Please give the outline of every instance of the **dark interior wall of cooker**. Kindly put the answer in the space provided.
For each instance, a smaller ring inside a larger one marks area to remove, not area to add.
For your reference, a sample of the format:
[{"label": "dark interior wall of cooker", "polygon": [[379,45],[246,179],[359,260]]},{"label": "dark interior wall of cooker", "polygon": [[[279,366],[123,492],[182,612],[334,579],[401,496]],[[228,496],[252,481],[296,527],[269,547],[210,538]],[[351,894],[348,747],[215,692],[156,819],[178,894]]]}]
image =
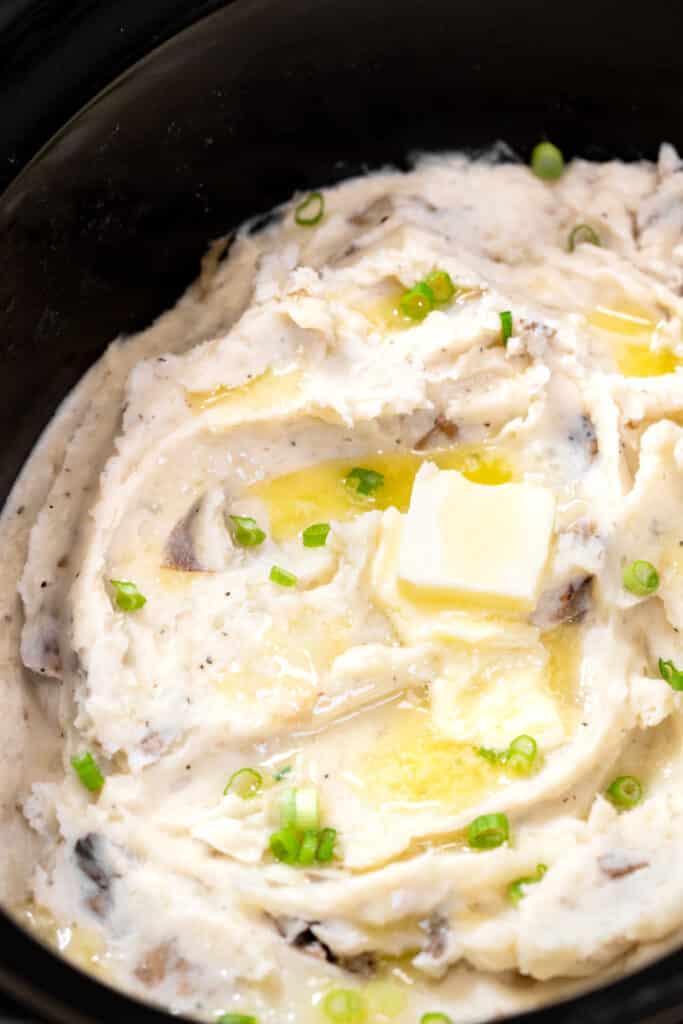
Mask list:
[{"label": "dark interior wall of cooker", "polygon": [[[622,4],[585,2],[551,5],[544,0],[420,0],[238,0],[164,46],[78,117],[11,187],[0,203],[0,309],[3,313],[0,364],[4,385],[0,435],[7,440],[0,469],[0,493],[4,494],[38,432],[59,399],[111,337],[143,325],[170,303],[193,276],[206,240],[301,189],[390,161],[401,163],[412,148],[478,147],[503,136],[523,156],[538,137],[547,133],[570,151],[592,156],[655,154],[657,141],[681,135],[683,101],[678,69],[681,7],[659,0],[648,5],[648,18],[629,19]],[[87,63],[91,57],[74,51],[71,56]]]}]

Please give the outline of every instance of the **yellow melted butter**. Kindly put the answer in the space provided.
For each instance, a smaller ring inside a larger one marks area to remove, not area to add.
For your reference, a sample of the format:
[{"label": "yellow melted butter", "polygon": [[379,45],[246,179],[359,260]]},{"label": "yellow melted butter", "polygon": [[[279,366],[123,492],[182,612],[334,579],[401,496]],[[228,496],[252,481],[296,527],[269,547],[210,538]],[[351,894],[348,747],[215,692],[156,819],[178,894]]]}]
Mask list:
[{"label": "yellow melted butter", "polygon": [[663,375],[674,372],[680,362],[673,352],[664,349],[655,351],[650,346],[656,327],[656,322],[647,311],[637,306],[624,305],[617,308],[599,306],[588,315],[588,321],[590,325],[609,334],[609,347],[618,370],[624,377],[650,377]]},{"label": "yellow melted butter", "polygon": [[[246,493],[265,502],[269,513],[271,534],[276,542],[292,537],[312,523],[333,520],[346,520],[371,509],[384,509],[393,506],[403,513],[408,509],[415,475],[424,461],[432,461],[441,469],[457,469],[473,482],[490,485],[502,484],[513,479],[513,469],[505,455],[491,447],[462,446],[424,453],[412,452],[377,453],[356,458],[324,461],[297,471],[253,485]],[[373,496],[362,497],[344,483],[348,473],[358,465],[384,474],[384,483]]]},{"label": "yellow melted butter", "polygon": [[351,621],[349,616],[341,616],[321,623],[319,615],[312,609],[305,607],[296,616],[282,623],[274,622],[267,629],[256,655],[233,664],[230,669],[213,680],[215,686],[227,697],[237,702],[251,703],[256,695],[263,699],[280,694],[291,694],[293,700],[305,698],[316,690],[321,675],[329,669],[336,658],[352,645]]},{"label": "yellow melted butter", "polygon": [[386,725],[375,747],[365,758],[363,768],[369,795],[373,802],[379,805],[392,802],[411,803],[438,802],[454,812],[465,808],[479,801],[488,793],[498,788],[502,770],[481,757],[471,745],[454,742],[433,730],[428,709],[401,706],[387,717]]},{"label": "yellow melted butter", "polygon": [[103,979],[107,971],[105,961],[107,957],[105,944],[97,934],[76,924],[60,925],[50,911],[35,904],[31,904],[20,911],[19,920],[24,924],[46,944],[74,964]]},{"label": "yellow melted butter", "polygon": [[565,726],[569,729],[575,724],[579,710],[577,701],[578,695],[582,645],[581,628],[578,624],[563,624],[542,635],[541,641],[549,656],[547,682],[548,688],[562,709]]},{"label": "yellow melted butter", "polygon": [[186,401],[194,413],[200,413],[217,406],[224,408],[234,406],[242,414],[249,414],[282,405],[296,398],[299,393],[304,374],[298,369],[279,371],[269,369],[244,384],[236,386],[220,385],[210,390],[202,391],[186,392]]},{"label": "yellow melted butter", "polygon": [[[427,702],[417,703],[404,701],[385,710],[386,722],[376,745],[364,760],[362,772],[372,801],[379,805],[391,802],[412,803],[438,802],[452,812],[457,812],[475,804],[518,777],[507,773],[503,767],[491,763],[479,755],[473,745],[452,740],[437,731],[433,725]],[[540,638],[549,655],[545,685],[558,704],[568,733],[575,727],[579,714],[577,702],[581,649],[580,626],[562,625]],[[498,685],[505,686],[503,679]]]}]

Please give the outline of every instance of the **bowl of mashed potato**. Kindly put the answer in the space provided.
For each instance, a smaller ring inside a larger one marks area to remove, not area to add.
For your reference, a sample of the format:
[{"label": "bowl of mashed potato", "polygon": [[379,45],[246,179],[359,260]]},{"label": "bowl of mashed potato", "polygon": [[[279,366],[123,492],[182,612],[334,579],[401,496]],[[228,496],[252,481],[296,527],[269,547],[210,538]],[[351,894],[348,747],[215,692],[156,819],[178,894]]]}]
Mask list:
[{"label": "bowl of mashed potato", "polygon": [[475,153],[461,144],[456,126],[402,167],[345,168],[333,185],[320,178],[283,196],[264,219],[257,211],[205,241],[194,281],[150,323],[114,337],[53,413],[7,497],[2,517],[3,690],[7,695],[3,903],[14,924],[96,981],[77,983],[124,993],[108,1012],[154,1015],[147,1003],[188,1019],[243,1024],[296,1020],[318,1024],[456,1024],[511,1016],[559,1002],[575,1014],[601,1005],[582,993],[611,984],[638,986],[638,970],[680,946],[683,926],[683,803],[679,782],[683,750],[683,161],[667,138],[640,160],[584,159],[543,136],[525,149],[493,139]]}]

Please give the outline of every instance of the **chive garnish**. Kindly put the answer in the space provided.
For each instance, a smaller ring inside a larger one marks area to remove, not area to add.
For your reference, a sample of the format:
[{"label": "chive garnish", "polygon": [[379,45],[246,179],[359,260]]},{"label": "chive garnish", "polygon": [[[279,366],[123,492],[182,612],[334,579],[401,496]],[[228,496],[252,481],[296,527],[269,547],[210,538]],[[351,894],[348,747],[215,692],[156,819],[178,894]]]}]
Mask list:
[{"label": "chive garnish", "polygon": [[562,175],[564,168],[564,160],[562,152],[552,143],[546,141],[537,144],[532,151],[531,160],[531,168],[534,174],[544,180],[556,180]]},{"label": "chive garnish", "polygon": [[637,560],[624,568],[623,573],[623,584],[626,589],[637,596],[644,597],[652,595],[657,589],[660,581],[658,571],[649,561]]},{"label": "chive garnish", "polygon": [[261,774],[257,771],[249,767],[244,767],[233,773],[224,789],[224,795],[233,792],[244,799],[250,799],[256,796],[261,789],[263,784],[263,779]]},{"label": "chive garnish", "polygon": [[620,776],[613,781],[606,790],[605,795],[615,807],[626,810],[634,807],[641,801],[643,794],[642,784],[634,776]]},{"label": "chive garnish", "polygon": [[284,587],[292,587],[296,585],[297,581],[297,577],[292,573],[276,565],[273,565],[270,571],[269,577],[272,582]]},{"label": "chive garnish", "polygon": [[493,813],[479,816],[470,823],[467,832],[468,845],[475,849],[492,849],[500,846],[509,839],[509,823],[506,815],[502,813]]},{"label": "chive garnish", "polygon": [[374,470],[361,467],[354,467],[349,473],[345,479],[345,484],[361,496],[373,496],[379,488],[383,486],[385,479],[383,474]]},{"label": "chive garnish", "polygon": [[114,600],[117,607],[121,610],[127,612],[132,612],[141,609],[146,603],[146,599],[139,591],[136,585],[133,582],[113,579],[109,581],[114,591]]},{"label": "chive garnish", "polygon": [[102,789],[105,780],[95,760],[90,752],[86,752],[79,756],[73,756],[71,759],[71,764],[84,787],[91,792],[96,792]]},{"label": "chive garnish", "polygon": [[248,547],[260,545],[265,539],[266,535],[264,531],[259,528],[255,520],[251,517],[246,516],[230,515],[229,519],[231,526],[231,532],[233,539],[238,546]]},{"label": "chive garnish", "polygon": [[311,548],[325,546],[327,538],[331,528],[329,523],[317,523],[310,526],[305,529],[302,534],[303,546]]},{"label": "chive garnish", "polygon": [[568,239],[568,251],[573,252],[577,245],[586,243],[596,246],[601,246],[601,241],[596,231],[589,224],[579,224],[574,227],[570,233]]},{"label": "chive garnish", "polygon": [[298,225],[310,227],[316,225],[321,221],[324,214],[325,203],[323,195],[316,191],[311,193],[295,207],[295,221]]},{"label": "chive garnish", "polygon": [[676,691],[683,691],[683,671],[677,669],[672,660],[665,661],[659,657],[659,671],[662,678]]}]

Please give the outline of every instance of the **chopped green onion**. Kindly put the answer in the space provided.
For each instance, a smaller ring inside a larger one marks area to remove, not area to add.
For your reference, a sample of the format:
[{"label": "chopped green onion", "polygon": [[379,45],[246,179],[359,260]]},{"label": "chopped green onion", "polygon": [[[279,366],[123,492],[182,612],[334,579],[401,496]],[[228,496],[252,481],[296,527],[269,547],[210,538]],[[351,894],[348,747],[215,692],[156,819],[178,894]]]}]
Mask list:
[{"label": "chopped green onion", "polygon": [[477,849],[492,849],[500,846],[509,839],[509,823],[506,815],[501,813],[494,813],[480,816],[473,820],[468,827],[467,834],[468,846]]},{"label": "chopped green onion", "polygon": [[311,548],[325,546],[327,538],[331,528],[329,523],[318,523],[310,526],[305,529],[302,534],[303,546]]},{"label": "chopped green onion", "polygon": [[544,864],[537,864],[535,875],[520,878],[510,883],[507,888],[507,894],[509,899],[513,904],[517,904],[526,894],[525,889],[526,886],[540,882],[547,871],[547,866]]},{"label": "chopped green onion", "polygon": [[229,1012],[224,1014],[217,1019],[216,1024],[258,1024],[258,1018],[254,1016],[250,1015]]},{"label": "chopped green onion", "polygon": [[383,486],[385,479],[382,473],[369,469],[361,467],[354,467],[345,479],[345,483],[359,495],[368,496],[372,496],[379,488]]},{"label": "chopped green onion", "polygon": [[303,787],[295,790],[295,824],[298,829],[302,831],[316,830],[319,826],[320,821],[319,802],[318,790],[314,787]]},{"label": "chopped green onion", "polygon": [[327,863],[332,860],[334,853],[334,848],[336,841],[337,833],[335,829],[329,828],[325,828],[320,833],[320,837],[317,852],[317,858],[320,863]]},{"label": "chopped green onion", "polygon": [[576,246],[580,244],[587,243],[596,246],[601,246],[601,241],[599,236],[595,230],[588,224],[579,224],[574,227],[570,233],[568,240],[568,251],[573,252]]},{"label": "chopped green onion", "polygon": [[290,827],[286,827],[279,830],[271,835],[269,841],[270,849],[274,857],[279,861],[288,864],[294,864],[298,858],[301,846],[301,839],[296,830]]},{"label": "chopped green onion", "polygon": [[291,587],[296,585],[297,581],[297,577],[292,573],[275,565],[271,569],[269,578],[273,582],[285,587]]},{"label": "chopped green onion", "polygon": [[606,796],[612,803],[616,807],[620,809],[630,809],[634,807],[641,801],[643,794],[643,790],[641,784],[635,777],[629,776],[620,776],[615,779],[606,790]]},{"label": "chopped green onion", "polygon": [[256,796],[262,787],[263,781],[262,775],[257,771],[248,767],[244,767],[235,772],[230,778],[224,790],[224,795],[232,791],[244,799],[250,799]]},{"label": "chopped green onion", "polygon": [[282,828],[294,828],[296,821],[296,788],[288,788],[283,791],[280,800],[280,819]]},{"label": "chopped green onion", "polygon": [[367,1015],[365,1002],[361,994],[355,990],[345,989],[334,989],[327,993],[322,1002],[323,1011],[332,1024],[363,1024]]},{"label": "chopped green onion", "polygon": [[146,603],[146,599],[139,591],[137,587],[133,582],[120,580],[115,580],[111,579],[110,583],[114,590],[114,596],[115,602],[118,608],[123,611],[130,612],[141,609]]},{"label": "chopped green onion", "polygon": [[510,310],[500,312],[499,315],[501,326],[501,333],[503,344],[506,345],[513,332],[513,325],[512,314]]},{"label": "chopped green onion", "polygon": [[413,320],[423,320],[433,308],[435,304],[435,296],[430,286],[423,282],[418,282],[413,288],[405,292],[401,297],[399,301],[399,307],[402,314],[406,317]]},{"label": "chopped green onion", "polygon": [[529,773],[533,767],[537,754],[537,745],[533,737],[526,735],[520,735],[511,742],[505,757],[505,762],[506,766],[514,771],[521,773]]},{"label": "chopped green onion", "polygon": [[661,677],[676,691],[683,691],[683,671],[677,669],[671,660],[665,661],[659,657],[659,669]]},{"label": "chopped green onion", "polygon": [[321,221],[324,214],[325,204],[323,195],[317,191],[311,193],[301,202],[295,207],[295,222],[301,226],[313,226],[317,224]]},{"label": "chopped green onion", "polygon": [[649,561],[637,560],[623,570],[623,584],[626,589],[637,596],[644,597],[652,595],[657,589],[660,581],[658,571]]},{"label": "chopped green onion", "polygon": [[282,781],[285,777],[291,773],[292,769],[292,765],[286,765],[274,774],[275,781]]},{"label": "chopped green onion", "polygon": [[319,801],[318,790],[314,787],[303,787],[301,788],[289,788],[283,791],[280,801],[280,819],[282,828],[294,827],[300,831],[317,830],[320,822]]},{"label": "chopped green onion", "polygon": [[556,180],[562,175],[564,168],[564,160],[562,152],[553,144],[547,141],[536,144],[531,155],[531,168],[534,174],[544,180]]},{"label": "chopped green onion", "polygon": [[453,1024],[452,1019],[446,1014],[439,1012],[430,1012],[422,1015],[420,1019],[420,1024]]},{"label": "chopped green onion", "polygon": [[445,270],[435,270],[428,275],[424,282],[431,291],[436,304],[443,304],[451,300],[457,291],[450,275]]},{"label": "chopped green onion", "polygon": [[253,518],[246,516],[242,516],[230,515],[229,518],[232,528],[231,532],[234,540],[238,545],[245,547],[258,546],[265,540],[266,535],[264,531],[258,527],[257,523]]},{"label": "chopped green onion", "polygon": [[481,747],[477,749],[477,753],[492,764],[506,767],[511,770],[521,774],[528,774],[532,769],[536,761],[538,750],[536,742],[531,736],[521,735],[512,740],[508,748],[503,751]]},{"label": "chopped green onion", "polygon": [[86,752],[80,756],[75,756],[71,758],[71,764],[84,787],[92,792],[96,792],[102,789],[105,780],[95,760],[90,752]]},{"label": "chopped green onion", "polygon": [[298,863],[305,866],[312,864],[315,860],[318,847],[319,839],[318,832],[314,830],[309,830],[304,833],[298,857]]}]

